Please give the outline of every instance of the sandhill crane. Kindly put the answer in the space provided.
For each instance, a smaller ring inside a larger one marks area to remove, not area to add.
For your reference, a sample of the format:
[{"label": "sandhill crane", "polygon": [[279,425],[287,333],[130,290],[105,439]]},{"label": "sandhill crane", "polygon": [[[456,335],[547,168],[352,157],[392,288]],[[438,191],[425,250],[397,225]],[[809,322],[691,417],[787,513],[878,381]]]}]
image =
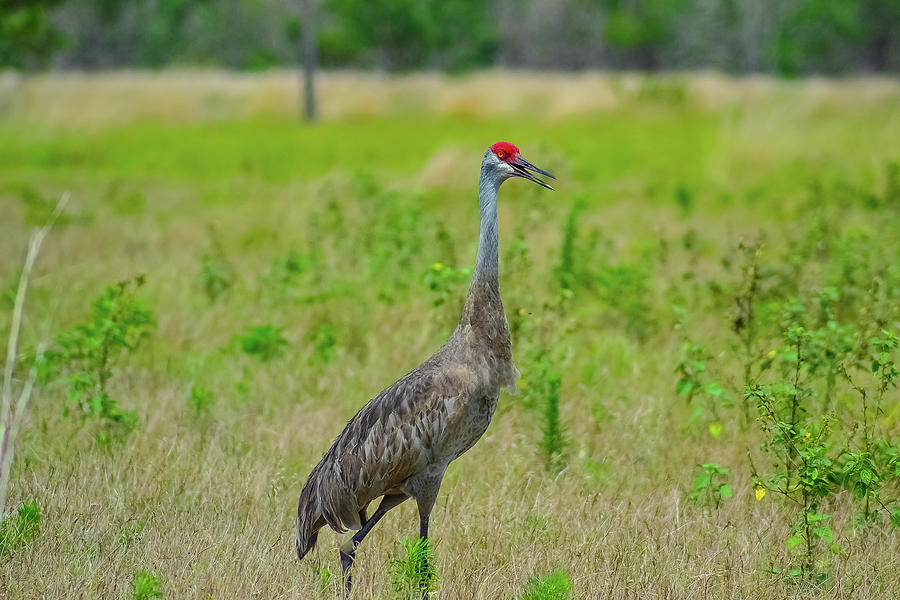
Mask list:
[{"label": "sandhill crane", "polygon": [[[388,511],[411,497],[416,500],[420,519],[420,537],[428,537],[429,518],[447,465],[474,445],[487,429],[498,402],[501,387],[515,388],[518,372],[512,360],[509,329],[500,298],[499,277],[497,201],[499,187],[504,180],[518,176],[553,189],[531,172],[554,177],[521,157],[518,148],[509,142],[496,142],[486,152],[482,162],[479,187],[481,221],[476,263],[460,321],[450,338],[432,357],[369,401],[355,414],[311,473],[299,498],[296,548],[300,560],[314,547],[320,527],[328,525],[337,532],[357,531],[339,550],[347,598],[351,589],[351,569],[357,546]],[[367,519],[367,506],[378,497],[383,497],[376,511]]]}]

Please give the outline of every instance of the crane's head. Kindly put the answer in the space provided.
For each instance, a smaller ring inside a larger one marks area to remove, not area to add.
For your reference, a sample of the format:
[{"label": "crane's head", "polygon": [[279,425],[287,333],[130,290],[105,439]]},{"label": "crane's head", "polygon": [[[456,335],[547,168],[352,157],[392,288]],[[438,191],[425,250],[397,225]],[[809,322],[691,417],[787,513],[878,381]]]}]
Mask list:
[{"label": "crane's head", "polygon": [[537,173],[555,179],[553,175],[537,167],[522,157],[517,147],[509,142],[501,141],[493,144],[485,154],[483,168],[488,170],[502,181],[514,177],[521,177],[534,182],[548,189],[554,189],[532,173]]}]

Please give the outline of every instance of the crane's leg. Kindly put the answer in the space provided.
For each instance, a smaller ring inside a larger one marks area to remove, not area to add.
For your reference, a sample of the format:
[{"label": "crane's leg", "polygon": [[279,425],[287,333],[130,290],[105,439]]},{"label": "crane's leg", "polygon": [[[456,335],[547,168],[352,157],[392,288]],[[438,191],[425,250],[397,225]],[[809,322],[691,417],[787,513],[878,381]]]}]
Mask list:
[{"label": "crane's leg", "polygon": [[[430,513],[433,507],[435,498],[433,496],[430,500],[417,498],[417,502],[420,520],[420,538],[424,540],[428,544],[428,533]],[[427,598],[429,589],[431,569],[428,563],[428,553],[423,556],[418,575],[420,590],[423,600]]]},{"label": "crane's leg", "polygon": [[[355,550],[364,538],[384,515],[390,510],[406,500],[409,496],[403,494],[385,495],[379,506],[370,518],[366,520],[359,531],[346,543],[340,549],[340,556],[343,576],[345,583],[344,599],[349,599],[352,586],[352,579],[351,570],[355,555]],[[364,516],[364,510],[360,512],[361,521]]]},{"label": "crane's leg", "polygon": [[[443,473],[443,469],[436,477],[424,478],[416,483],[416,498],[420,521],[420,537],[427,542],[428,538],[429,519],[439,490]],[[427,598],[430,586],[431,569],[425,554],[419,575],[420,589],[423,600]]]}]

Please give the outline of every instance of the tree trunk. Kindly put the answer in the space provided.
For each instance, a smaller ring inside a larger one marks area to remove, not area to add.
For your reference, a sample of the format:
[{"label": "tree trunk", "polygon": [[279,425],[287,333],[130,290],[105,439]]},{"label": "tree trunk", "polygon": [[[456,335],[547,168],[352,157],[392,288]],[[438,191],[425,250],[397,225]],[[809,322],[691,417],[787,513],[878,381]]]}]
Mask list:
[{"label": "tree trunk", "polygon": [[301,27],[303,70],[303,91],[304,117],[307,122],[314,122],[317,117],[317,110],[315,92],[315,72],[317,60],[316,27],[317,0],[303,0],[303,10]]}]

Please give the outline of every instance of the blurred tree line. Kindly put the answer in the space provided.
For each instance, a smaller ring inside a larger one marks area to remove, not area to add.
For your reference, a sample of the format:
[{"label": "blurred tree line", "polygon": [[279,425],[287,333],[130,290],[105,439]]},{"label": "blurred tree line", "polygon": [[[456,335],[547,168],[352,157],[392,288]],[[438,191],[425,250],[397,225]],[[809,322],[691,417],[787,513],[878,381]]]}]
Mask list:
[{"label": "blurred tree line", "polygon": [[[785,75],[900,70],[900,0],[304,0],[317,3],[318,56],[322,66],[375,68],[384,70],[437,69],[455,71],[492,65],[547,69],[619,68],[650,69],[716,68],[732,72],[774,72]],[[206,65],[250,70],[299,63],[302,5],[296,0],[0,0],[0,65],[24,68],[67,68],[160,67],[168,65]]]}]

